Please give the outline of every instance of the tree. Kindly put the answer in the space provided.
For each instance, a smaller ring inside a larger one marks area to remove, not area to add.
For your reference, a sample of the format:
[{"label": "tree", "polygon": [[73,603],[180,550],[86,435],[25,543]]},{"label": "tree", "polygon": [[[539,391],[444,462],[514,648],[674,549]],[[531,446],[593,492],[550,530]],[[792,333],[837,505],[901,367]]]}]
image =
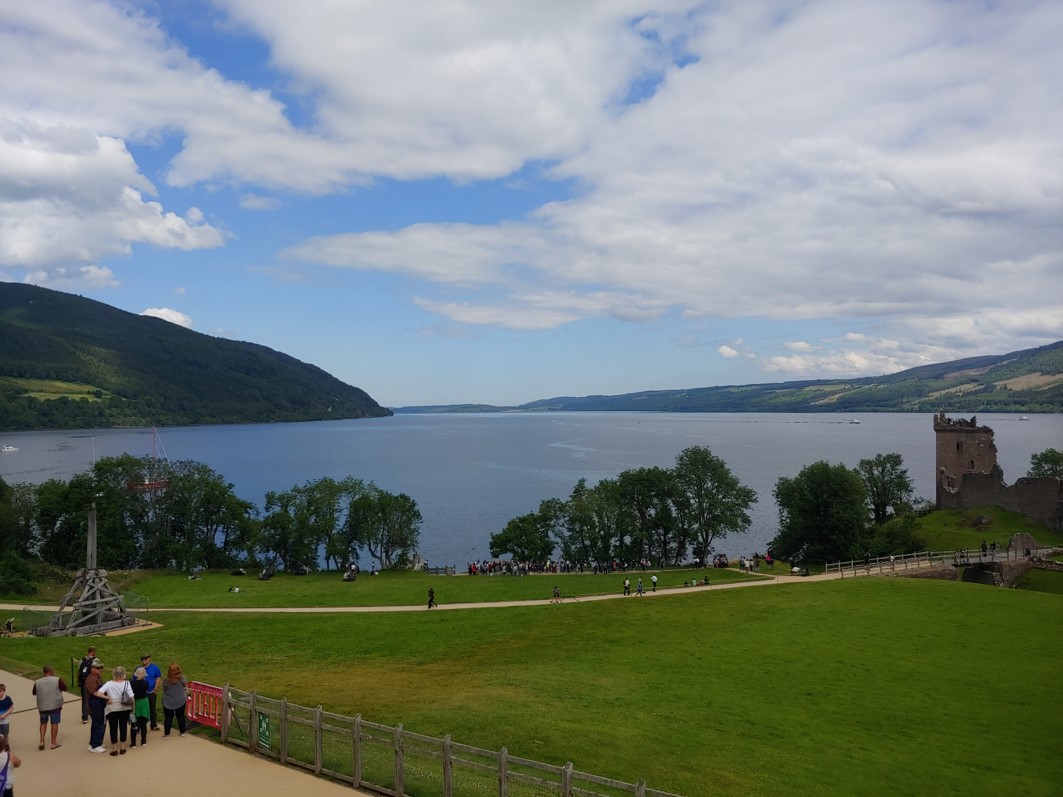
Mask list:
[{"label": "tree", "polygon": [[773,493],[779,509],[780,529],[772,544],[774,557],[785,560],[832,561],[863,554],[857,550],[863,537],[867,520],[866,491],[859,473],[841,464],[833,465],[820,461],[804,467],[795,478],[779,478]]},{"label": "tree", "polygon": [[681,451],[677,457],[672,473],[676,488],[676,498],[680,520],[694,544],[696,554],[704,564],[708,561],[715,540],[724,538],[729,532],[745,532],[751,524],[747,509],[758,500],[754,490],[741,484],[724,462],[706,447],[694,446]]},{"label": "tree", "polygon": [[646,467],[623,471],[617,478],[618,494],[622,507],[631,514],[634,522],[630,543],[626,551],[619,551],[620,555],[632,562],[646,558],[666,564],[678,564],[686,553],[687,543],[677,522],[674,503],[675,487],[671,472],[659,467]]},{"label": "tree", "polygon": [[415,500],[405,494],[392,494],[370,483],[366,489],[367,502],[364,506],[361,542],[373,558],[380,562],[382,570],[406,565],[419,544],[419,528],[422,517]]},{"label": "tree", "polygon": [[490,555],[494,558],[509,553],[515,562],[544,562],[552,557],[555,546],[551,533],[555,519],[552,513],[539,511],[526,514],[510,520],[501,532],[491,535],[489,546]]},{"label": "tree", "polygon": [[910,503],[914,490],[912,481],[903,465],[903,458],[899,453],[877,454],[873,459],[863,459],[859,462],[857,470],[863,482],[876,525],[882,525],[888,518],[888,510],[892,507],[894,515],[898,514],[898,507]]},{"label": "tree", "polygon": [[1031,465],[1027,477],[1051,477],[1063,479],[1063,451],[1050,448],[1031,456]]}]

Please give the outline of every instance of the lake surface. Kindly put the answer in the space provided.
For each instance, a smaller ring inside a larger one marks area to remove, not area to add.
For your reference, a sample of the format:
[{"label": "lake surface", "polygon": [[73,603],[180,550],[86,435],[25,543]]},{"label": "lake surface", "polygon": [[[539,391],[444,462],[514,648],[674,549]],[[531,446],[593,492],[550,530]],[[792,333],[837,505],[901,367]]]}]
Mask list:
[{"label": "lake surface", "polygon": [[[765,550],[777,530],[777,510],[771,493],[779,476],[795,476],[804,466],[821,459],[850,466],[880,453],[900,452],[920,497],[934,498],[935,445],[931,414],[865,414],[852,416],[781,414],[553,413],[547,414],[402,415],[378,419],[262,425],[160,428],[161,457],[203,462],[232,483],[237,495],[261,508],[267,491],[281,491],[317,478],[353,476],[392,492],[405,492],[416,500],[423,515],[420,550],[432,565],[459,565],[489,556],[489,538],[514,517],[537,509],[541,499],[567,498],[580,477],[591,485],[629,469],[646,466],[671,467],[682,448],[704,445],[726,462],[737,477],[759,495],[750,532],[723,540],[718,549],[733,556]],[[153,438],[150,429],[4,433],[0,443],[19,447],[17,452],[0,454],[0,476],[9,483],[38,483],[88,470],[95,457],[152,454]],[[1026,474],[1032,454],[1050,447],[1063,449],[1063,414],[1042,414],[1021,422],[1015,415],[979,415],[979,423],[994,428],[999,462],[1009,483]]]}]

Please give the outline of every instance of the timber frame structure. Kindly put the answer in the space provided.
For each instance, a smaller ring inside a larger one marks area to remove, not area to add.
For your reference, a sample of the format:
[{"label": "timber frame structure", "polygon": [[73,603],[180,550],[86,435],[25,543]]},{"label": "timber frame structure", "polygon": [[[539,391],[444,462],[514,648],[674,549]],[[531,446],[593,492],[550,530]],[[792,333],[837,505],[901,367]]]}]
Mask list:
[{"label": "timber frame structure", "polygon": [[123,597],[115,592],[108,582],[106,570],[97,568],[96,547],[96,510],[94,504],[89,510],[88,525],[86,567],[78,570],[75,582],[61,602],[58,610],[47,625],[33,630],[35,636],[79,636],[96,634],[136,625],[136,618],[126,610]]}]

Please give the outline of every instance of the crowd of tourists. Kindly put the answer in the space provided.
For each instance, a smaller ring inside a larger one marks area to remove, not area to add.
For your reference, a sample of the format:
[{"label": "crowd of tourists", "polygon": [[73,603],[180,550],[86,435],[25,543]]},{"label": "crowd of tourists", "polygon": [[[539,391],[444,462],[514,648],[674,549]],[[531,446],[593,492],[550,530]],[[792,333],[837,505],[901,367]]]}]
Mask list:
[{"label": "crowd of tourists", "polygon": [[[187,680],[177,662],[169,663],[165,675],[148,651],[142,654],[138,665],[127,668],[121,665],[110,667],[109,678],[95,647],[91,646],[78,664],[77,684],[81,697],[80,707],[82,725],[89,725],[88,751],[118,756],[149,742],[149,731],[163,731],[162,739],[169,739],[175,723],[181,737],[186,733]],[[33,688],[40,720],[38,750],[44,750],[48,742],[53,750],[60,747],[59,728],[62,717],[63,697],[68,685],[56,674],[53,665],[44,665],[42,677],[35,681]],[[6,737],[6,718],[11,709],[0,711],[0,732]],[[158,703],[162,703],[163,723],[159,724]],[[110,749],[104,746],[105,736],[109,731]],[[0,710],[5,701],[0,697]]]}]

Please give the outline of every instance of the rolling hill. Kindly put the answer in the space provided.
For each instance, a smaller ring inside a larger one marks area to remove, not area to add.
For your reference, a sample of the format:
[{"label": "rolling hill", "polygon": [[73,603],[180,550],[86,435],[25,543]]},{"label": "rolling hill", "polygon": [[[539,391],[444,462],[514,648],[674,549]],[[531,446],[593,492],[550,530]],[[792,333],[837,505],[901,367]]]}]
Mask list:
[{"label": "rolling hill", "polygon": [[395,412],[573,411],[748,412],[936,412],[971,413],[998,412],[1026,413],[1063,411],[1063,340],[1046,346],[999,355],[977,357],[918,367],[884,376],[842,380],[814,380],[732,386],[646,391],[626,394],[547,398],[512,407],[490,407],[475,404],[440,407],[399,407]]},{"label": "rolling hill", "polygon": [[0,283],[0,429],[7,430],[272,422],[378,417],[392,414],[362,390],[343,383],[321,369],[260,345],[207,336],[157,318],[132,314],[86,298],[24,284]]}]

